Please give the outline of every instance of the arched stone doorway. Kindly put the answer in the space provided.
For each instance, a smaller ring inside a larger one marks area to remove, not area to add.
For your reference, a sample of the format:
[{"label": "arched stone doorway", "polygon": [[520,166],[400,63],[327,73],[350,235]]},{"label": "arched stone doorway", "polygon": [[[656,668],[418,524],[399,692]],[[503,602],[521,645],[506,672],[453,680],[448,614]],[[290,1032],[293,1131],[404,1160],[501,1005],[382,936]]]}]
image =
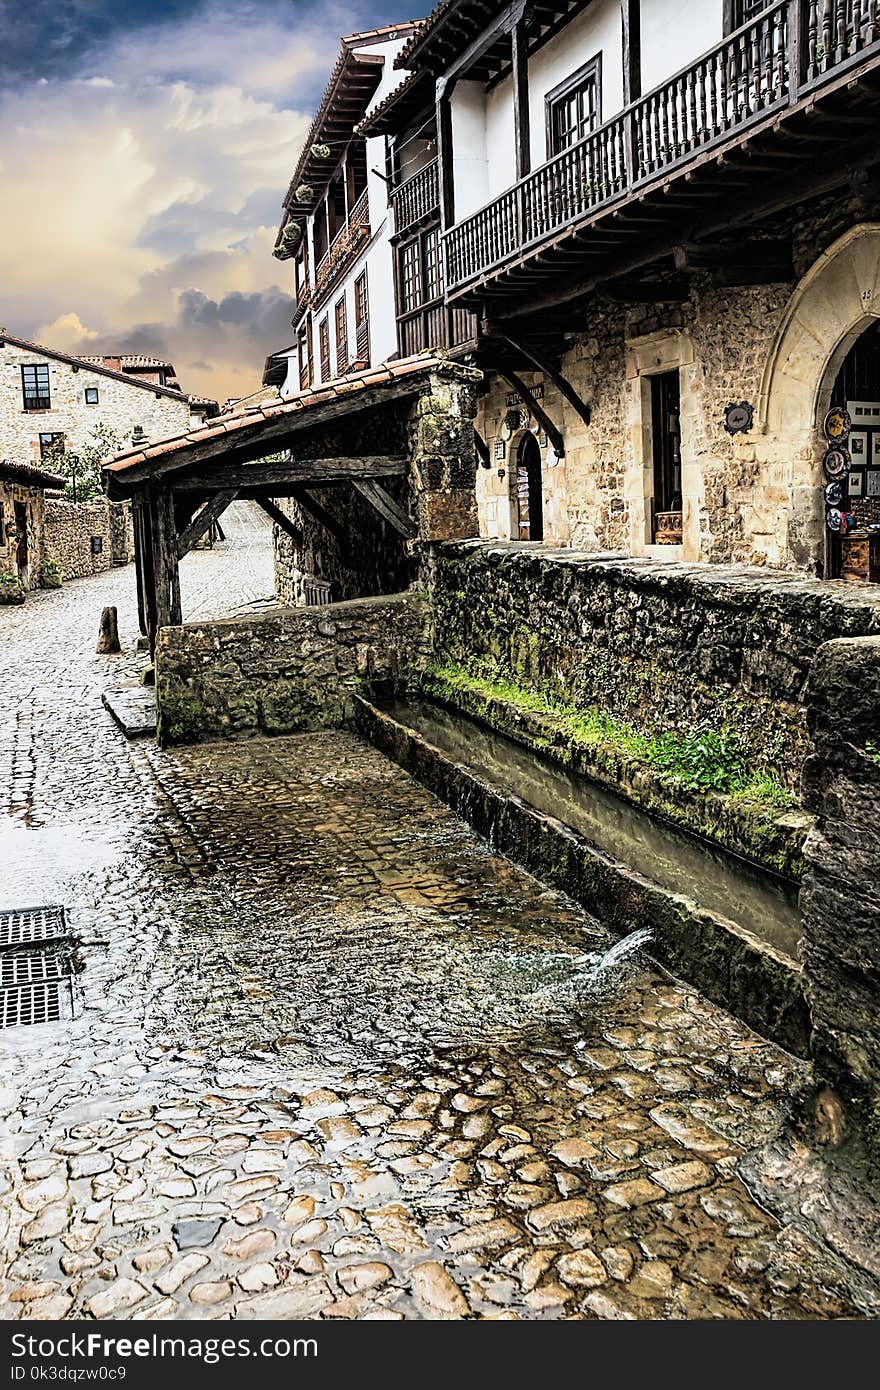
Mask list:
[{"label": "arched stone doorway", "polygon": [[531,431],[525,431],[520,438],[516,450],[516,468],[512,480],[514,495],[513,499],[516,522],[515,539],[526,541],[542,541],[544,536],[542,461],[541,449],[535,436]]},{"label": "arched stone doorway", "polygon": [[834,573],[834,553],[825,538],[822,459],[826,446],[821,429],[848,355],[863,333],[880,318],[880,224],[870,223],[851,228],[820,256],[797,286],[783,316],[763,377],[758,415],[765,437],[760,455],[767,478],[787,497],[786,552],[790,562],[826,573]]},{"label": "arched stone doorway", "polygon": [[852,419],[852,431],[846,443],[853,464],[848,477],[826,484],[825,495],[829,516],[844,515],[843,535],[830,528],[826,539],[829,577],[872,582],[880,582],[880,319],[876,319],[855,341],[841,365],[831,393],[831,406],[843,408]]}]

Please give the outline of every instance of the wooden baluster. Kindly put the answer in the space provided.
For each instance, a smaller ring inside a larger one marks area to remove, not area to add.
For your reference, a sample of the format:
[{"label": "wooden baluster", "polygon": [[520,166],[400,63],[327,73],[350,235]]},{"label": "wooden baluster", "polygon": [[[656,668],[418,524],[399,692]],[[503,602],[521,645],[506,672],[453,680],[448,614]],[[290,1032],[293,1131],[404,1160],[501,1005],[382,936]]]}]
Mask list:
[{"label": "wooden baluster", "polygon": [[[776,16],[773,39],[775,50],[774,96],[778,97],[786,94],[786,76],[788,69],[788,43],[789,37],[787,23],[787,10],[779,10]],[[792,50],[794,56],[790,79],[791,85],[790,90],[795,91],[800,84],[800,72],[802,59],[799,34]],[[800,19],[800,7],[796,5],[790,11],[793,39]]]},{"label": "wooden baluster", "polygon": [[864,39],[866,46],[874,42],[877,36],[877,28],[878,10],[880,10],[880,3],[876,0],[866,0],[867,7],[865,16],[866,22],[866,27]]},{"label": "wooden baluster", "polygon": [[811,81],[818,75],[817,56],[819,37],[819,0],[809,0],[807,20],[806,45],[807,49],[807,80]]},{"label": "wooden baluster", "polygon": [[835,63],[842,63],[847,55],[847,18],[846,14],[847,6],[846,0],[837,0],[836,9]]},{"label": "wooden baluster", "polygon": [[831,58],[833,39],[833,15],[832,10],[833,0],[824,0],[821,27],[821,54],[819,62],[819,72],[825,72],[831,64]]},{"label": "wooden baluster", "polygon": [[862,46],[862,0],[852,0],[852,23],[849,48],[850,52],[855,53],[859,51]]}]

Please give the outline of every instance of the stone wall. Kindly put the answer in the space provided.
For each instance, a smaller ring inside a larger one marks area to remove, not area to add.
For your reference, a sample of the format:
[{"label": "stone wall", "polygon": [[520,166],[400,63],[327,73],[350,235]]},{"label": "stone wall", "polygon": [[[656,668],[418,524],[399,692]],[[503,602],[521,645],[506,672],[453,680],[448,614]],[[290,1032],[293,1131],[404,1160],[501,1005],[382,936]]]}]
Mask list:
[{"label": "stone wall", "polygon": [[[43,552],[44,506],[44,489],[0,478],[0,602],[21,602],[25,592],[40,587]],[[18,536],[12,529],[16,516],[16,504],[25,505],[27,517],[28,562],[25,573],[19,574],[18,557]]]},{"label": "stone wall", "polygon": [[[44,541],[44,558],[61,566],[61,579],[68,580],[103,572],[115,565],[131,562],[133,551],[130,508],[126,504],[112,503],[103,498],[90,503],[78,504],[59,499],[47,498],[45,506]],[[92,554],[91,539],[94,535],[102,540],[100,553]]]},{"label": "stone wall", "polygon": [[[40,433],[63,433],[67,448],[81,448],[93,443],[93,432],[98,425],[106,426],[127,442],[138,425],[151,442],[187,432],[190,426],[190,409],[186,397],[62,361],[4,342],[0,349],[0,458],[39,468],[41,457],[39,439]],[[49,368],[51,409],[27,412],[23,409],[21,365],[40,362]],[[98,391],[98,404],[85,404],[85,390],[92,387]]]},{"label": "stone wall", "polygon": [[353,717],[355,693],[373,690],[392,694],[404,684],[411,669],[423,659],[424,600],[415,593],[310,608],[278,609],[247,618],[163,628],[159,632],[156,655],[156,689],[160,740],[167,744],[293,732],[341,725]]},{"label": "stone wall", "polygon": [[880,637],[835,640],[820,648],[810,679],[808,699],[812,747],[803,772],[804,804],[817,815],[817,824],[806,845],[808,872],[801,895],[804,934],[802,956],[813,1029],[813,1052],[819,1081],[829,1083],[852,1107],[876,1144],[880,1144]]},{"label": "stone wall", "polygon": [[880,591],[749,569],[715,571],[707,567],[636,560],[609,560],[571,550],[525,549],[482,541],[437,547],[432,559],[433,660],[491,682],[505,682],[576,711],[599,710],[644,731],[693,729],[705,721],[717,729],[731,727],[746,745],[756,765],[794,788],[808,746],[803,693],[816,650],[834,637],[880,633]]},{"label": "stone wall", "polygon": [[[590,550],[698,561],[756,564],[822,573],[825,557],[819,425],[844,352],[877,312],[880,227],[865,221],[865,207],[856,197],[820,202],[793,215],[794,279],[769,285],[718,287],[705,273],[692,276],[686,301],[622,306],[600,296],[572,316],[560,370],[593,410],[589,427],[540,372],[523,372],[526,384],[543,387],[548,414],[563,429],[566,456],[554,466],[546,445],[542,484],[546,540]],[[683,530],[681,546],[654,547],[651,534],[652,464],[650,378],[661,371],[680,372]],[[478,469],[477,490],[481,535],[516,539],[516,436],[509,441],[503,461],[493,456],[508,406],[509,383],[490,373],[475,423],[493,452],[491,467]],[[754,405],[755,425],[749,433],[731,436],[724,429],[724,407],[740,400]]]}]

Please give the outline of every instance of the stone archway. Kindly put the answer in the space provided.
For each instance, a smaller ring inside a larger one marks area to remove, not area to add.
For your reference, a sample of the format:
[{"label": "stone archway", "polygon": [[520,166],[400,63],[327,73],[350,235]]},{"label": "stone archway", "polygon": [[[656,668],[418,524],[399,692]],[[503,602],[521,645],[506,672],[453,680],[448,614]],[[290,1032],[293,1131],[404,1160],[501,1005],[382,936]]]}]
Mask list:
[{"label": "stone archway", "polygon": [[813,562],[823,554],[823,531],[819,493],[823,447],[820,429],[840,367],[857,338],[880,314],[880,222],[853,226],[821,255],[799,282],[783,315],[764,373],[759,404],[759,420],[766,442],[767,463],[783,476],[789,498],[787,554],[798,564]]}]

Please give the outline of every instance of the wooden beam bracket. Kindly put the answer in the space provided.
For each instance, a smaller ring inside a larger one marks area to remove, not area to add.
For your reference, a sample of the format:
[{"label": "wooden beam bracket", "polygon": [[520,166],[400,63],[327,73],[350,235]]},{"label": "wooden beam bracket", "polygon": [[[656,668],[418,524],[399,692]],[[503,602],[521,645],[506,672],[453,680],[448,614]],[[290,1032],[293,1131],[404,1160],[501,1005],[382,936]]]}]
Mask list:
[{"label": "wooden beam bracket", "polygon": [[236,497],[236,490],[228,490],[215,493],[177,537],[177,559],[183,558],[209,530],[223,512]]},{"label": "wooden beam bracket", "polygon": [[375,511],[401,535],[407,539],[413,538],[417,533],[418,529],[410,516],[382,486],[374,480],[355,480],[353,487]]},{"label": "wooden beam bracket", "polygon": [[531,413],[545,431],[556,453],[560,458],[564,456],[565,450],[563,435],[529,388],[509,367],[499,368],[499,373],[520,396],[529,408]]},{"label": "wooden beam bracket", "polygon": [[[514,338],[505,328],[500,335],[507,344],[533,364],[536,369],[544,374],[574,409],[587,426],[591,425],[591,405],[584,401],[572,385],[552,363],[528,343],[518,338]],[[565,451],[554,445],[560,455]],[[549,438],[551,432],[544,426]],[[533,412],[539,418],[538,412]]]},{"label": "wooden beam bracket", "polygon": [[270,518],[283,531],[289,536],[297,548],[302,548],[304,543],[303,533],[272,499],[268,497],[262,496],[253,499],[257,504]]}]

